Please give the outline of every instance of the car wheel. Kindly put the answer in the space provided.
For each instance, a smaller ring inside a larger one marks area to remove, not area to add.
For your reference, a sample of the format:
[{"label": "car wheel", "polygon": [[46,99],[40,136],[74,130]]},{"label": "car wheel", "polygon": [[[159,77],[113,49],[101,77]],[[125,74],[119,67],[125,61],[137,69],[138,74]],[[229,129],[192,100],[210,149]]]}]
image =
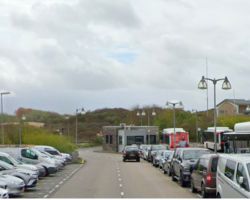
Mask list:
[{"label": "car wheel", "polygon": [[180,173],[179,182],[180,186],[184,187],[185,185],[185,181],[184,183],[182,172]]},{"label": "car wheel", "polygon": [[221,197],[220,193],[217,193],[216,198],[221,198]]},{"label": "car wheel", "polygon": [[191,192],[194,193],[196,192],[196,189],[194,185],[193,179],[191,179]]},{"label": "car wheel", "polygon": [[140,162],[140,158],[139,158],[135,161]]},{"label": "car wheel", "polygon": [[169,168],[167,173],[170,178],[171,175],[171,170]]},{"label": "car wheel", "polygon": [[208,197],[208,193],[206,192],[204,184],[202,184],[201,187],[201,194],[202,198],[207,198]]},{"label": "car wheel", "polygon": [[176,181],[176,180],[174,172],[171,173],[172,177],[172,181]]}]

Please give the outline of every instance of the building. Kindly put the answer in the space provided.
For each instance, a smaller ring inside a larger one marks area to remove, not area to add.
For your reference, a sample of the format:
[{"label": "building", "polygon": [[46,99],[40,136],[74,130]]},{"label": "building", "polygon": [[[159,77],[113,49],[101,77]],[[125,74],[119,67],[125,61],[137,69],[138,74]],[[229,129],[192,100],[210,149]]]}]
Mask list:
[{"label": "building", "polygon": [[217,112],[218,116],[229,115],[249,114],[250,114],[250,100],[238,99],[226,99],[217,105]]},{"label": "building", "polygon": [[159,130],[157,126],[138,126],[122,124],[119,126],[104,126],[102,130],[103,140],[103,149],[104,151],[108,151],[121,152],[126,145],[139,144],[155,144],[158,142],[159,136]]}]

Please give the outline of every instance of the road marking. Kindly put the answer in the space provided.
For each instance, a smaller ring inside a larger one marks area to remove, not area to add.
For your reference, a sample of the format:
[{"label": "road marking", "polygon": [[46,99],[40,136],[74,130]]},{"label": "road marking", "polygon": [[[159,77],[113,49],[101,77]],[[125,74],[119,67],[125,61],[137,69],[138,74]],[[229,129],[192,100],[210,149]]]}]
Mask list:
[{"label": "road marking", "polygon": [[64,183],[64,181],[62,181],[58,184],[60,185]]},{"label": "road marking", "polygon": [[197,197],[201,198],[203,197],[199,194],[197,194]]},{"label": "road marking", "polygon": [[42,198],[47,198],[49,196],[47,195],[46,195]]},{"label": "road marking", "polygon": [[124,196],[124,192],[121,192],[121,196],[123,197]]},{"label": "road marking", "polygon": [[118,178],[119,177],[122,175],[118,174]]},{"label": "road marking", "polygon": [[118,185],[121,187],[122,187],[122,184]]},{"label": "road marking", "polygon": [[121,183],[122,179],[121,178],[118,179]]}]

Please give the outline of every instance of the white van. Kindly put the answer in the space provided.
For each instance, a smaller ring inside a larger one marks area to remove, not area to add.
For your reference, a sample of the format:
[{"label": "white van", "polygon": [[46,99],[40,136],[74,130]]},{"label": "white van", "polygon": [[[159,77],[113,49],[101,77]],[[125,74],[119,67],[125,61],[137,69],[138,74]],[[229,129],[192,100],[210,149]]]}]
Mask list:
[{"label": "white van", "polygon": [[16,159],[22,161],[23,163],[36,165],[37,164],[41,164],[45,169],[47,174],[51,174],[57,172],[58,170],[58,166],[56,166],[55,161],[56,160],[52,159],[38,151],[39,150],[28,148],[0,148],[0,151],[3,152],[7,153]]},{"label": "white van", "polygon": [[222,198],[250,198],[250,155],[248,154],[220,154],[218,163],[216,181],[216,191],[217,197]]}]

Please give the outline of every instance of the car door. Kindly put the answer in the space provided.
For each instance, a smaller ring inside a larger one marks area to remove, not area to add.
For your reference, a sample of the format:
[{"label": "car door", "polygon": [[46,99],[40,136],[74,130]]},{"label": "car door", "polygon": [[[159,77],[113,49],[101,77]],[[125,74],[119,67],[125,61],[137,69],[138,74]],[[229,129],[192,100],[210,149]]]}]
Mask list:
[{"label": "car door", "polygon": [[197,162],[197,163],[194,168],[192,174],[193,183],[195,187],[196,189],[197,187],[197,183],[198,185],[197,181],[198,177],[198,172],[199,170],[200,158]]},{"label": "car door", "polygon": [[176,149],[176,152],[175,150],[174,154],[171,164],[171,169],[174,174],[175,176],[176,174],[176,167],[177,163],[178,151],[180,150]]},{"label": "car door", "polygon": [[[235,184],[236,188],[234,189],[236,189],[238,194],[239,194],[238,198],[249,198],[249,179],[247,175],[247,172],[243,164],[242,163],[238,163],[237,169],[236,172],[236,186]],[[240,182],[240,177],[243,177],[243,183]]]},{"label": "car door", "polygon": [[204,158],[201,158],[200,161],[197,171],[196,186],[199,191],[201,188],[201,183],[204,175],[206,174],[207,170],[206,163]]},{"label": "car door", "polygon": [[183,151],[179,150],[178,149],[177,156],[175,164],[175,173],[179,178],[180,174],[180,169],[182,158],[182,152]]}]

